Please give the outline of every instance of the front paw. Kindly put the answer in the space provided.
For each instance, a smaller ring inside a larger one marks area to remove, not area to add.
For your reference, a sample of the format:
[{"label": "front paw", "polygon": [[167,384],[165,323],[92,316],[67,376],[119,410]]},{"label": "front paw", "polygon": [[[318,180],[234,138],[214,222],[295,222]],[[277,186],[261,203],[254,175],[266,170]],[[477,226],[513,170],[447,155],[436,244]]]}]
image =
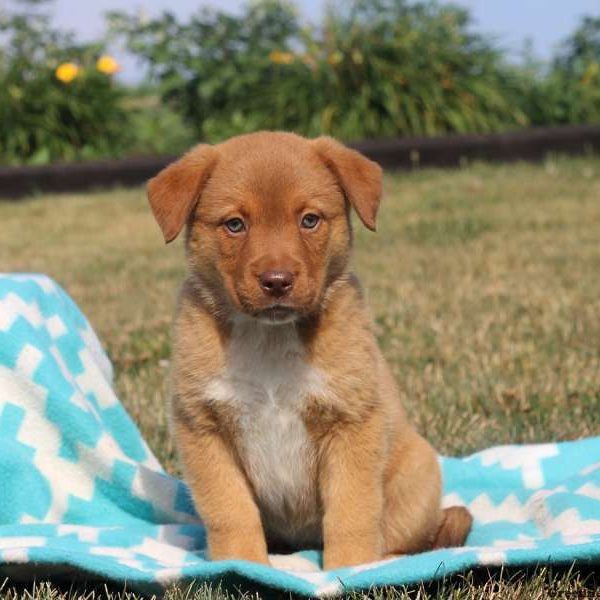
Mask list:
[{"label": "front paw", "polygon": [[325,570],[331,570],[346,567],[350,567],[368,563],[375,562],[381,559],[382,555],[378,547],[370,544],[363,546],[358,539],[355,544],[333,545],[335,546],[325,547],[323,557],[323,566]]},{"label": "front paw", "polygon": [[261,564],[270,565],[265,541],[256,536],[244,535],[220,534],[208,533],[208,552],[209,556],[212,561],[230,560],[244,560]]},{"label": "front paw", "polygon": [[270,562],[271,566],[277,569],[288,571],[303,572],[316,572],[320,571],[319,566],[313,562],[306,558],[297,554],[289,554],[285,555],[279,554],[270,554]]}]

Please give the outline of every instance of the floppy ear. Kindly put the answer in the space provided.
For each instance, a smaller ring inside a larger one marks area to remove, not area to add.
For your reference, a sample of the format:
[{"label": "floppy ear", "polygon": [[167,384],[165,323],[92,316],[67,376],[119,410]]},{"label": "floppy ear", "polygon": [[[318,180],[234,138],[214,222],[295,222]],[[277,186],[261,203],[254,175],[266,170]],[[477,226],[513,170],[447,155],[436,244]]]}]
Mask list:
[{"label": "floppy ear", "polygon": [[148,182],[147,189],[147,195],[153,214],[161,229],[167,244],[175,239],[195,207],[203,189],[217,160],[217,151],[211,146],[202,144],[192,149],[177,161],[168,166]]},{"label": "floppy ear", "polygon": [[337,178],[347,198],[354,208],[363,223],[369,230],[376,231],[376,217],[382,192],[382,169],[378,164],[368,159],[358,152],[347,147],[332,138],[326,136],[317,138],[311,142],[319,155],[326,165]]}]

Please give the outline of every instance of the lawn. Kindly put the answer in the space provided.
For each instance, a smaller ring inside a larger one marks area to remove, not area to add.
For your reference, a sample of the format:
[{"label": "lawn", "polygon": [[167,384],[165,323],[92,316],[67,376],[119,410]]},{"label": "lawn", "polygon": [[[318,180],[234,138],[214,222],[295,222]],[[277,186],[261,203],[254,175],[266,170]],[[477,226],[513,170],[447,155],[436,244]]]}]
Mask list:
[{"label": "lawn", "polygon": [[[418,427],[442,453],[463,454],[496,444],[569,440],[600,433],[600,158],[553,158],[540,165],[473,165],[456,171],[430,170],[388,176],[378,232],[374,234],[356,226],[355,267],[365,287],[382,347],[394,370],[404,402]],[[116,366],[116,389],[152,448],[169,471],[179,473],[167,425],[165,394],[170,350],[169,331],[177,285],[185,270],[181,242],[165,247],[141,189],[86,194],[36,197],[19,203],[0,203],[0,271],[36,271],[50,274],[74,297],[99,334]],[[592,597],[596,593],[587,574],[536,571],[527,577],[513,573],[500,576],[459,579],[439,587],[382,593],[381,598],[421,597],[468,598]],[[41,585],[33,595],[58,599],[57,589]],[[12,592],[7,581],[0,597],[26,597],[23,589]],[[215,591],[196,592],[197,598],[221,597]],[[186,598],[183,590],[173,590],[171,598]]]}]

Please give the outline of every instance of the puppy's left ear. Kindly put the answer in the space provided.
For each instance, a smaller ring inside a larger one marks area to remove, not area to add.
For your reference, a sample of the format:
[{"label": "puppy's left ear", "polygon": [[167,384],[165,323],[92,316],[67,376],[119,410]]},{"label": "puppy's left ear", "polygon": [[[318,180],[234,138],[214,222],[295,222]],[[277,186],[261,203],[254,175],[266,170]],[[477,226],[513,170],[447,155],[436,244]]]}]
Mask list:
[{"label": "puppy's left ear", "polygon": [[153,213],[161,229],[167,244],[175,239],[197,204],[203,189],[217,160],[217,151],[213,146],[201,144],[189,151],[180,159],[166,167],[156,176],[149,181],[147,187],[147,195]]},{"label": "puppy's left ear", "polygon": [[381,167],[358,152],[347,147],[332,138],[324,136],[311,141],[319,156],[336,177],[347,198],[356,211],[363,224],[370,230],[375,231],[376,227],[376,217],[382,193],[382,171]]}]

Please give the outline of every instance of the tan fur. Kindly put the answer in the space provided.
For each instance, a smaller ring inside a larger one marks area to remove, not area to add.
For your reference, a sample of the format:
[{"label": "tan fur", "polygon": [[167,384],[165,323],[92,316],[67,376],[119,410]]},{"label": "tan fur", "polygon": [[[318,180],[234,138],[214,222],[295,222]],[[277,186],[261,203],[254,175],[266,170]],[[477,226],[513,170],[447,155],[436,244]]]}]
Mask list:
[{"label": "tan fur", "polygon": [[[349,270],[351,236],[348,209],[352,205],[365,225],[374,230],[381,189],[381,170],[376,164],[327,137],[311,141],[291,134],[265,132],[238,137],[213,147],[200,146],[149,182],[149,200],[167,241],[172,240],[187,222],[186,243],[189,272],[181,291],[175,325],[172,409],[174,432],[188,482],[207,531],[209,556],[214,560],[233,558],[268,563],[267,548],[323,547],[325,569],[371,562],[389,554],[420,552],[440,545],[461,545],[472,526],[466,509],[441,509],[441,476],[435,451],[407,422],[390,372],[378,347],[357,281]],[[261,273],[276,269],[293,274],[293,286],[284,298],[273,299],[259,284]],[[223,223],[237,217],[246,223],[243,233],[231,233]],[[322,220],[310,231],[299,224],[307,213],[317,214]]]},{"label": "tan fur", "polygon": [[442,524],[436,535],[433,546],[434,549],[448,547],[460,546],[464,544],[467,535],[471,528],[473,521],[473,517],[465,507],[461,506],[455,506],[443,510],[443,519]]}]

